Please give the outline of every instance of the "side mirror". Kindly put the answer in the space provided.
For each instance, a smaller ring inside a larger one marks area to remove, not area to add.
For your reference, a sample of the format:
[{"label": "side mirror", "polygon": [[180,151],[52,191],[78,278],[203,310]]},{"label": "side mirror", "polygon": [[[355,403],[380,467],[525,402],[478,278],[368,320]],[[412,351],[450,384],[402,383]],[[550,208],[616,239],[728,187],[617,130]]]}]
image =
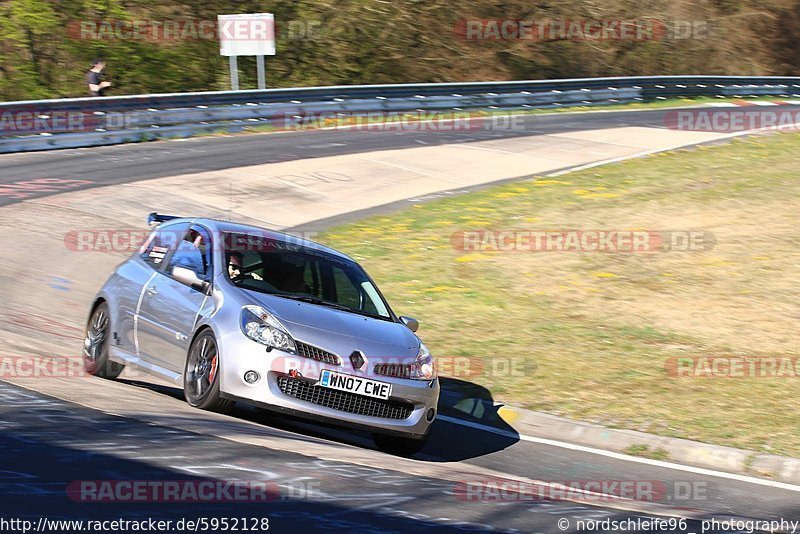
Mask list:
[{"label": "side mirror", "polygon": [[400,316],[399,318],[403,324],[413,332],[417,331],[419,327],[419,321],[414,318],[405,316]]},{"label": "side mirror", "polygon": [[206,294],[210,286],[209,282],[201,280],[193,270],[186,268],[177,266],[172,269],[172,276],[178,281],[186,285]]}]

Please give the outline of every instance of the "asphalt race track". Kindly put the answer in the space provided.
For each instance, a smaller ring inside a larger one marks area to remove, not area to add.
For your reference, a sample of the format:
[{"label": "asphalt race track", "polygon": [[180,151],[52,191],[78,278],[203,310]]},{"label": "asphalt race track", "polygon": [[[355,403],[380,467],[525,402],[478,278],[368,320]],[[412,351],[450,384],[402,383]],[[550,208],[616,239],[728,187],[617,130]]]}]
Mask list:
[{"label": "asphalt race track", "polygon": [[[44,179],[78,180],[88,182],[74,188],[112,185],[168,176],[251,165],[374,151],[436,145],[454,144],[562,133],[583,130],[596,130],[635,126],[666,129],[665,110],[630,111],[517,116],[513,125],[498,121],[498,125],[461,131],[433,130],[388,130],[384,132],[345,129],[197,138],[168,142],[153,142],[102,147],[17,154],[0,155],[0,185],[10,186],[16,183]],[[0,190],[0,206],[17,200],[58,193],[65,190],[55,185],[50,192],[21,187]],[[24,193],[29,191],[31,196],[17,197],[10,194],[13,190]],[[758,109],[742,108],[742,113],[757,113]],[[781,108],[796,109],[796,106],[775,106]]]},{"label": "asphalt race track", "polygon": [[[498,417],[476,416],[453,408],[450,397],[466,389],[487,411],[498,409],[488,390],[444,377],[442,407],[427,447],[413,459],[396,458],[376,451],[368,434],[303,422],[241,407],[226,416],[190,409],[176,387],[144,377],[109,381],[93,378],[60,382],[0,381],[0,515],[29,521],[42,532],[48,527],[39,520],[76,520],[153,519],[173,522],[239,518],[255,524],[267,517],[270,532],[342,531],[363,532],[458,531],[531,532],[581,532],[578,521],[628,521],[625,532],[701,532],[703,519],[800,519],[800,488],[720,473],[705,473],[633,459],[615,458],[527,439]],[[75,190],[116,185],[176,175],[269,163],[376,151],[529,137],[566,132],[634,126],[664,129],[664,110],[526,116],[518,128],[466,131],[370,132],[343,130],[244,135],[0,156],[0,204],[11,210],[15,204]],[[564,499],[526,497],[507,501],[465,494],[465,482],[499,480],[534,483],[552,497],[550,481],[607,481],[644,483],[656,488],[654,498],[642,501],[574,492]],[[106,499],[92,497],[98,483],[136,480],[198,485],[209,480],[242,485],[262,484],[266,492],[214,502],[157,502],[158,498]],[[49,531],[75,531],[75,526],[52,526]],[[84,321],[83,310],[75,310],[77,324]],[[79,335],[67,341],[79,351]],[[21,532],[0,522],[0,531]],[[598,526],[592,532],[624,531]],[[37,287],[21,288],[36,297]],[[330,222],[306,224],[319,229]]]},{"label": "asphalt race track", "polygon": [[[488,503],[464,503],[455,496],[457,482],[411,475],[392,469],[389,461],[385,469],[365,468],[342,462],[315,459],[300,454],[232,443],[224,440],[116,417],[5,385],[0,388],[4,429],[1,439],[5,460],[12,469],[4,470],[0,493],[5,503],[16,502],[11,515],[37,522],[44,509],[49,520],[74,519],[155,518],[174,521],[204,517],[269,517],[270,531],[347,530],[362,532],[386,532],[472,530],[550,532],[554,518],[615,519],[634,517],[629,513],[567,502],[515,503],[499,506]],[[185,503],[119,503],[93,502],[83,495],[68,496],[64,489],[77,480],[131,480],[199,481],[213,479],[269,482],[270,494],[262,501],[258,495],[253,502]],[[313,493],[313,506],[304,498]]]}]

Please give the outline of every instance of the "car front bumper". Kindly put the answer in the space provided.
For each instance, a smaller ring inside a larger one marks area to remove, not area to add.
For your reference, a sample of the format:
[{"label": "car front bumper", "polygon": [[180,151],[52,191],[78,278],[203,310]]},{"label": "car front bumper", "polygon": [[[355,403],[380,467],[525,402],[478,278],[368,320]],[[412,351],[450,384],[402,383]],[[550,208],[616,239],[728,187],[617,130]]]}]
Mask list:
[{"label": "car front bumper", "polygon": [[[232,333],[219,339],[220,361],[220,390],[223,397],[308,419],[367,430],[373,432],[421,439],[427,434],[436,414],[440,388],[438,379],[416,380],[394,378],[354,371],[346,361],[343,365],[327,364],[274,349],[268,352],[265,347],[238,333]],[[350,393],[343,395],[337,391],[314,385],[324,369],[368,378],[392,384],[392,392],[388,402],[392,409],[387,410],[380,406],[381,401],[373,401],[366,397]],[[281,376],[285,383],[291,380],[300,380],[303,392],[310,387],[319,389],[304,397],[314,398],[315,403],[283,392],[278,382]],[[249,384],[244,377],[250,371],[258,372],[259,380]],[[396,418],[400,406],[408,407],[409,417]],[[374,412],[393,412],[393,418],[369,415]],[[322,404],[319,399],[322,388],[326,401]],[[372,368],[368,356],[366,369]],[[300,375],[289,376],[292,369]],[[359,398],[344,398],[349,395]],[[361,413],[352,413],[360,409]]]}]

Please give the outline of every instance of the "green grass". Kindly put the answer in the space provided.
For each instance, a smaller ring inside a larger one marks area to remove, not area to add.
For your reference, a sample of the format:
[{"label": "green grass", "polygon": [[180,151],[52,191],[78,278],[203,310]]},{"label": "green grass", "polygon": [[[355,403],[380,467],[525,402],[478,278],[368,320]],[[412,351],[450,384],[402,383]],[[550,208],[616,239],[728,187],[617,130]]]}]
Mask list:
[{"label": "green grass", "polygon": [[[397,312],[421,319],[420,334],[437,357],[465,356],[484,361],[483,371],[465,378],[488,388],[497,400],[536,410],[607,425],[761,451],[800,456],[800,396],[800,378],[674,378],[667,373],[669,359],[690,356],[799,356],[796,336],[800,307],[798,213],[800,209],[800,133],[751,137],[720,146],[670,152],[551,178],[541,177],[429,202],[392,215],[377,216],[330,230],[320,240],[356,257],[379,283]],[[705,251],[634,254],[555,252],[467,252],[454,249],[450,238],[457,231],[481,229],[566,229],[599,229],[701,230],[715,234],[716,246]],[[520,376],[488,371],[493,361],[513,359],[525,372]]]},{"label": "green grass", "polygon": [[651,450],[649,446],[645,445],[632,445],[626,448],[624,452],[629,455],[647,458],[655,460],[665,461],[669,459],[669,454],[662,448]]}]

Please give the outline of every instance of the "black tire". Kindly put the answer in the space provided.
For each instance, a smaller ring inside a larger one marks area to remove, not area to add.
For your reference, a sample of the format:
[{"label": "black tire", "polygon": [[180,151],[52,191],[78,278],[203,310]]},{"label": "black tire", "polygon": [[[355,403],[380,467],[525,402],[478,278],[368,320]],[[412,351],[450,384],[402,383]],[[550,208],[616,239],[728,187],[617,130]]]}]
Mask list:
[{"label": "black tire", "polygon": [[206,330],[196,337],[189,350],[183,375],[184,383],[184,395],[186,400],[191,406],[206,410],[223,413],[230,411],[235,403],[227,399],[222,399],[220,395],[219,376],[220,360],[216,340],[212,331]]},{"label": "black tire", "polygon": [[100,377],[110,379],[116,378],[124,369],[124,365],[116,362],[110,361],[108,357],[108,349],[110,326],[110,317],[107,304],[103,301],[94,309],[87,325],[83,353],[84,368],[87,373]]},{"label": "black tire", "polygon": [[415,438],[406,438],[375,433],[372,436],[375,443],[379,450],[386,453],[398,456],[407,457],[414,455],[422,449],[427,442],[427,436],[421,439]]}]

